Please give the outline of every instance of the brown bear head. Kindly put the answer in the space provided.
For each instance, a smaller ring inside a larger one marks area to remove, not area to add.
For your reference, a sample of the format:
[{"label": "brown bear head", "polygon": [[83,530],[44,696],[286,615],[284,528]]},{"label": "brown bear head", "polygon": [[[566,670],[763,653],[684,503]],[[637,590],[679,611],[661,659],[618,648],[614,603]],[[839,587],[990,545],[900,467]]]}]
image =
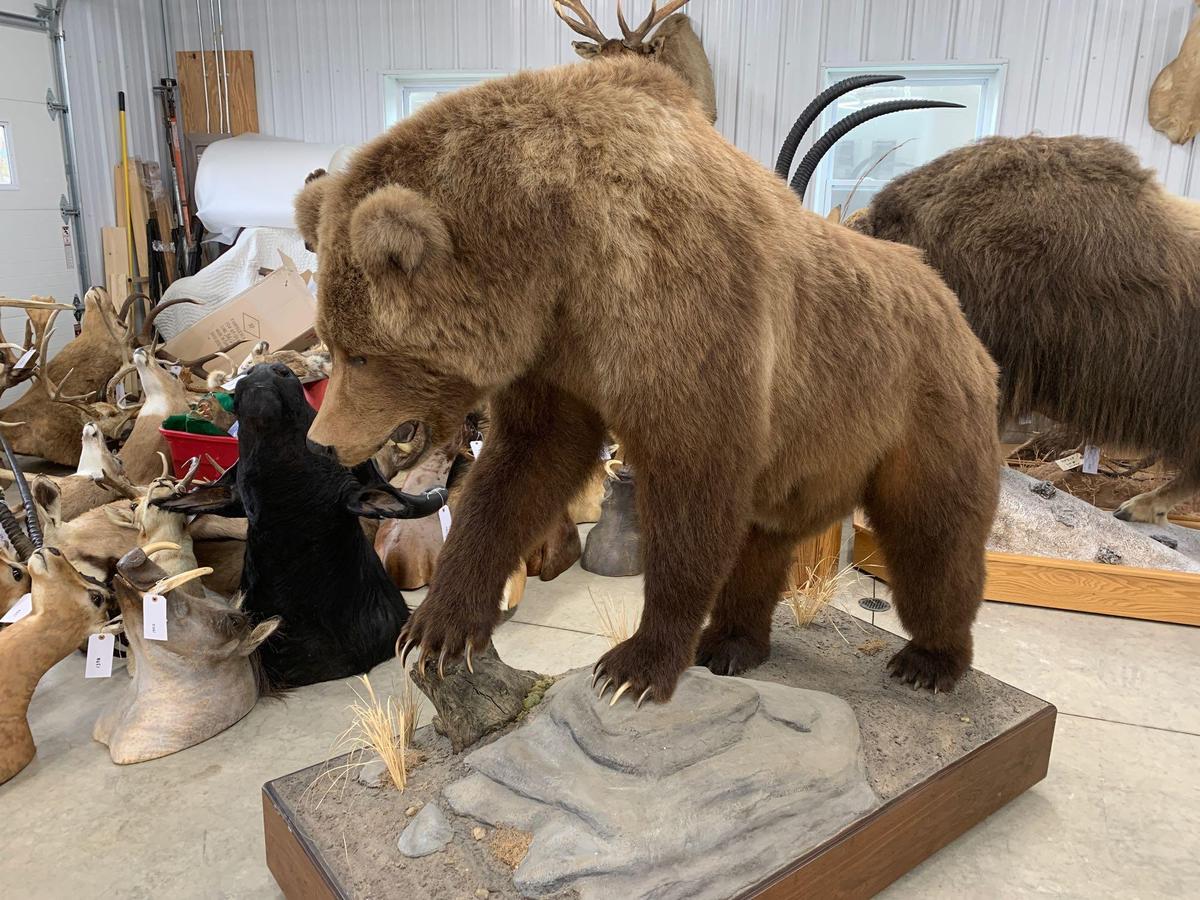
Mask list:
[{"label": "brown bear head", "polygon": [[434,203],[418,192],[394,183],[373,187],[349,173],[321,174],[308,181],[296,200],[296,220],[306,243],[320,255],[318,282],[318,332],[333,354],[332,374],[327,394],[309,435],[310,443],[331,450],[344,465],[353,466],[374,454],[399,427],[419,422],[430,428],[432,443],[440,445],[451,437],[482,393],[485,376],[455,361],[478,356],[478,347],[466,355],[446,340],[461,332],[461,312],[469,293],[462,290],[450,230]]}]

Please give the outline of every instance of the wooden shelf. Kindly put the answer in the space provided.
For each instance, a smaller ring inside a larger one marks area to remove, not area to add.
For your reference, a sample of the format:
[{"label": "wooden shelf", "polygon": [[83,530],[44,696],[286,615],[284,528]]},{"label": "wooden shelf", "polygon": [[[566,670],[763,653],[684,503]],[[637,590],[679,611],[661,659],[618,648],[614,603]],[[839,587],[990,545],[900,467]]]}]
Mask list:
[{"label": "wooden shelf", "polygon": [[[1200,575],[1044,557],[988,552],[985,598],[995,601],[1188,625],[1200,625]],[[853,558],[856,566],[883,580],[888,581],[886,562],[873,532],[857,524]]]}]

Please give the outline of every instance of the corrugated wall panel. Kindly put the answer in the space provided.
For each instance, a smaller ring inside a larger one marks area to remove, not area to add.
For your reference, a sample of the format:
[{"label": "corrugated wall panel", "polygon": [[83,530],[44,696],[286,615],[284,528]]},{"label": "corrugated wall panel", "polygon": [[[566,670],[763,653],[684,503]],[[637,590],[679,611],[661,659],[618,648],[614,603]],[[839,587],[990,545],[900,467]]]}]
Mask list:
[{"label": "corrugated wall panel", "polygon": [[[822,66],[911,59],[915,62],[1006,60],[1008,67],[999,131],[1018,135],[1037,127],[1052,135],[1079,131],[1121,138],[1159,172],[1170,190],[1200,197],[1200,155],[1193,144],[1176,148],[1146,124],[1147,95],[1153,78],[1177,51],[1192,10],[1191,0],[696,0],[687,9],[715,68],[721,132],[769,166],[793,120],[822,84]],[[382,77],[387,70],[513,70],[576,61],[569,42],[576,38],[555,16],[549,0],[223,0],[228,48],[255,51],[261,131],[306,140],[359,144],[384,128]],[[116,156],[115,91],[123,86],[130,94],[131,145],[135,154],[158,157],[159,127],[150,87],[165,70],[157,0],[72,0],[67,23],[85,199],[86,239],[99,272],[98,226],[112,221],[111,168]],[[195,0],[169,0],[168,28],[172,49],[198,49]],[[618,34],[614,0],[594,0],[589,6],[606,34]],[[630,19],[641,19],[649,0],[627,0]],[[209,0],[200,0],[206,23]]]}]

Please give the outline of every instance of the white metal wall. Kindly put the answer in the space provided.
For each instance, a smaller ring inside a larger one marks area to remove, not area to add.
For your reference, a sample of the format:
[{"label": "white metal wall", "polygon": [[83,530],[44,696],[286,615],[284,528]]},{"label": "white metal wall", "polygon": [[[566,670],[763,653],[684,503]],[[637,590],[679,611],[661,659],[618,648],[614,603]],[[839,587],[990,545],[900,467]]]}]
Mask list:
[{"label": "white metal wall", "polygon": [[[770,164],[793,119],[820,86],[822,66],[867,62],[1008,61],[1008,70],[1000,124],[1002,134],[1092,132],[1129,143],[1175,192],[1200,198],[1200,154],[1194,143],[1177,148],[1146,124],[1147,95],[1153,78],[1179,48],[1192,8],[1192,0],[696,0],[688,8],[715,68],[721,131],[760,161]],[[508,71],[574,61],[568,30],[555,18],[550,0],[223,0],[228,47],[255,52],[260,124],[263,132],[313,141],[358,143],[383,128],[382,72],[397,69]],[[99,108],[80,112],[81,158],[89,223],[111,219],[110,187],[116,84],[123,83],[140,110],[151,111],[150,97],[134,100],[137,90],[147,91],[163,69],[157,0],[75,0],[67,22],[73,53],[72,76],[77,97]],[[195,0],[169,0],[169,36],[174,49],[197,49]],[[158,132],[155,118],[134,121],[134,146],[144,154]],[[608,33],[616,33],[615,0],[592,0],[591,9]],[[88,163],[87,134],[96,134],[95,161]],[[645,12],[647,0],[628,0],[632,15]]]}]

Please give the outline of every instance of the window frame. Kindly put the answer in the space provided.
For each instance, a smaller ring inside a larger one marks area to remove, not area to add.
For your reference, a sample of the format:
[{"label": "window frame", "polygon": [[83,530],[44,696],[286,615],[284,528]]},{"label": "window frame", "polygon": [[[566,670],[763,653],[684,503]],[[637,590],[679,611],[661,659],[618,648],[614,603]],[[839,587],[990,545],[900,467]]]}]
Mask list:
[{"label": "window frame", "polygon": [[384,127],[388,128],[407,117],[404,111],[406,90],[413,89],[447,88],[453,90],[475,85],[483,81],[504,76],[512,73],[499,70],[424,70],[396,69],[381,72],[382,83],[383,119]]},{"label": "window frame", "polygon": [[[976,125],[976,140],[997,133],[1004,95],[1008,62],[1001,60],[990,60],[979,62],[926,62],[912,61],[873,64],[863,63],[822,66],[821,91],[844,78],[865,74],[904,74],[908,82],[932,82],[949,85],[983,83]],[[832,150],[820,163],[813,179],[813,210],[827,216],[832,207],[833,180],[831,176]],[[834,118],[837,100],[822,112],[816,132],[817,137],[835,124]]]},{"label": "window frame", "polygon": [[11,182],[6,184],[0,183],[0,191],[12,191],[19,190],[20,186],[19,176],[13,139],[13,129],[10,120],[0,120],[0,129],[4,134],[4,145],[7,158]]}]

